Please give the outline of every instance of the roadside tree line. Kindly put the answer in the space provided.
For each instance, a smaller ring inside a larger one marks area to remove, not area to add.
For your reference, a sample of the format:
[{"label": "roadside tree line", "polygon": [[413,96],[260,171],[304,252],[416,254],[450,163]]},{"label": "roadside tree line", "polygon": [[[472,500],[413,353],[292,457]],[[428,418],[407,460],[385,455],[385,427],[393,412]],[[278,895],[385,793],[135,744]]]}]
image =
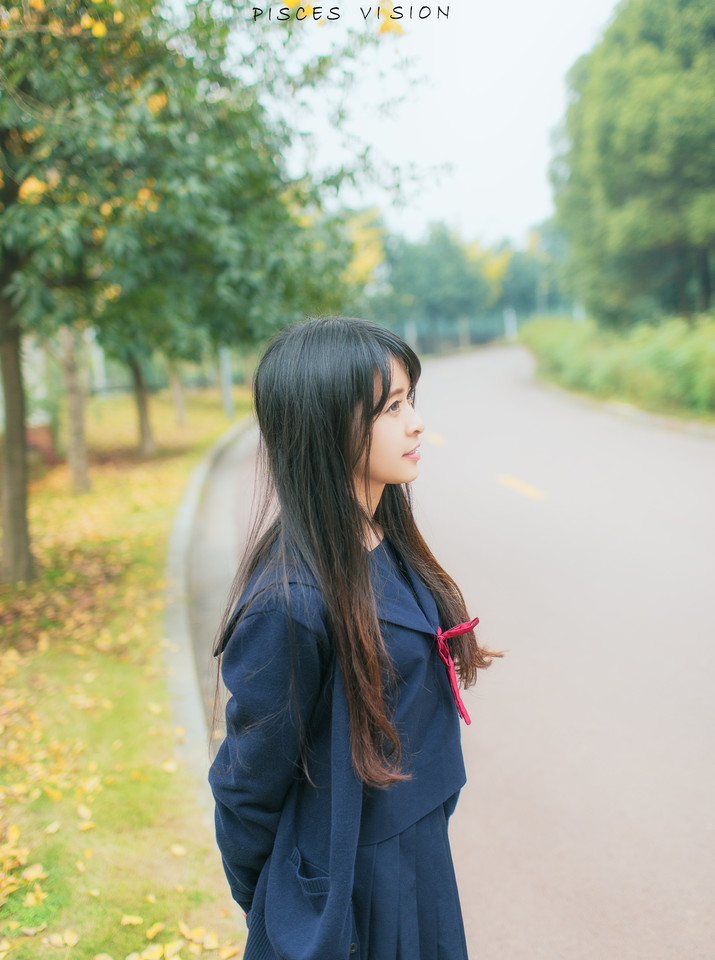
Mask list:
[{"label": "roadside tree line", "polygon": [[285,162],[292,130],[266,109],[266,102],[327,78],[359,46],[349,36],[333,57],[291,58],[291,25],[243,50],[235,41],[245,4],[226,2],[217,17],[210,4],[194,3],[175,14],[149,0],[30,0],[22,4],[0,4],[0,351],[5,417],[2,472],[2,580],[31,579],[33,570],[27,519],[26,402],[21,361],[23,337],[29,332],[56,346],[65,374],[69,419],[69,455],[75,490],[89,486],[77,344],[83,330],[91,326],[104,352],[127,365],[138,399],[144,451],[152,447],[143,370],[146,357],[159,350],[170,364],[200,358],[228,344],[252,343],[308,310],[338,310],[344,294],[344,273],[353,249],[341,217],[325,211],[324,198],[357,170],[341,168],[314,176],[289,176]]},{"label": "roadside tree line", "polygon": [[711,309],[715,258],[715,6],[711,0],[627,0],[619,5],[599,44],[574,64],[569,76],[570,102],[561,133],[559,153],[551,168],[556,200],[556,222],[568,240],[564,276],[568,289],[602,325],[626,327],[638,322],[652,322],[675,314],[687,319]]}]

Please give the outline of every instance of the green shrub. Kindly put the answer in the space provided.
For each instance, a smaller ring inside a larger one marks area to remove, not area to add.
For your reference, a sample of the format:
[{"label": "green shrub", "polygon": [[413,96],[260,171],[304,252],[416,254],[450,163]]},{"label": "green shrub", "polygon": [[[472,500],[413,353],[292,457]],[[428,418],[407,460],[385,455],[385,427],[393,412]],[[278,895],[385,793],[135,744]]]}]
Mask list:
[{"label": "green shrub", "polygon": [[520,332],[520,339],[536,357],[538,374],[570,389],[584,391],[601,397],[625,400],[649,409],[705,415],[715,413],[715,314],[700,315],[691,324],[680,318],[671,318],[656,325],[640,324],[622,333],[601,329],[590,318],[579,324],[567,318],[539,318],[524,325]]}]

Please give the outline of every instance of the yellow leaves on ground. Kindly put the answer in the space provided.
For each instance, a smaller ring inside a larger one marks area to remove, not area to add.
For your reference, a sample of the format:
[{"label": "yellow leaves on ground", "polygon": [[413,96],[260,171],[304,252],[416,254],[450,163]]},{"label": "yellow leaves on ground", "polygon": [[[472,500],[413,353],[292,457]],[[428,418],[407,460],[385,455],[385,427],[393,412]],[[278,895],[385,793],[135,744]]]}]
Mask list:
[{"label": "yellow leaves on ground", "polygon": [[61,933],[54,933],[49,936],[48,939],[49,944],[54,947],[60,948],[64,946],[69,947],[75,946],[79,941],[79,937],[77,933],[71,929],[66,929]]},{"label": "yellow leaves on ground", "polygon": [[34,864],[26,869],[21,873],[22,879],[26,882],[31,883],[42,879],[46,879],[48,875],[41,864]]},{"label": "yellow leaves on ground", "polygon": [[237,957],[240,951],[240,948],[234,945],[227,945],[219,948],[219,956],[220,960],[231,960],[231,958]]},{"label": "yellow leaves on ground", "polygon": [[[162,437],[173,456],[144,463],[135,459],[131,397],[116,422],[110,403],[103,403],[94,441],[100,463],[95,467],[93,492],[78,502],[69,494],[66,467],[54,468],[30,487],[30,516],[40,576],[36,582],[12,589],[0,584],[0,881],[2,916],[0,923],[0,958],[39,956],[110,956],[122,960],[134,949],[139,960],[188,960],[194,955],[217,956],[217,946],[229,958],[240,955],[240,948],[226,941],[234,932],[212,901],[201,907],[205,928],[189,929],[190,940],[177,927],[177,918],[186,914],[197,923],[195,893],[216,866],[210,889],[219,897],[226,895],[210,836],[196,836],[194,810],[181,805],[183,775],[172,756],[176,731],[168,714],[158,642],[164,571],[163,541],[192,463],[188,450],[200,430],[217,436],[224,424],[218,393],[215,402],[202,396],[189,432],[174,430],[174,412],[168,397]],[[90,829],[96,855],[83,849]],[[114,929],[110,940],[104,930],[108,914]]]}]

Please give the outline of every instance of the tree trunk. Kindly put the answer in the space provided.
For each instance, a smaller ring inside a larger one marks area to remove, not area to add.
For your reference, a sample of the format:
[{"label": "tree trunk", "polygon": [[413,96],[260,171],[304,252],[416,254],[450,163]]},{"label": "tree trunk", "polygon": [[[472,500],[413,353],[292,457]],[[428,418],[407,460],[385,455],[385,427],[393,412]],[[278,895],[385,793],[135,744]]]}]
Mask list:
[{"label": "tree trunk", "polygon": [[90,484],[84,413],[85,404],[84,385],[82,381],[78,352],[79,333],[74,327],[64,325],[59,330],[61,349],[60,354],[68,405],[68,458],[74,494],[90,491]]},{"label": "tree trunk", "polygon": [[684,319],[690,321],[692,312],[691,308],[690,299],[688,295],[688,284],[691,274],[691,267],[686,253],[681,250],[679,258],[679,263],[677,275],[678,307],[678,314]]},{"label": "tree trunk", "polygon": [[699,251],[699,307],[700,311],[705,312],[710,309],[712,298],[712,280],[710,268],[710,251],[707,249]]},{"label": "tree trunk", "polygon": [[226,346],[221,346],[218,351],[219,365],[219,376],[221,387],[223,407],[228,419],[232,419],[235,415],[235,407],[233,398],[232,383],[232,367],[230,349]]},{"label": "tree trunk", "polygon": [[5,582],[30,581],[34,575],[27,516],[27,486],[28,482],[25,431],[25,400],[21,362],[21,333],[10,302],[0,294],[0,368],[2,375],[5,415],[5,431],[3,447],[2,488],[2,560],[0,566],[0,578]]},{"label": "tree trunk", "polygon": [[186,415],[183,388],[179,366],[177,362],[173,360],[167,360],[168,375],[177,417],[177,424],[183,428],[186,424]]},{"label": "tree trunk", "polygon": [[150,456],[156,453],[157,447],[151,429],[148,407],[148,395],[139,359],[131,353],[128,365],[132,376],[137,407],[140,439],[139,451],[142,456]]}]

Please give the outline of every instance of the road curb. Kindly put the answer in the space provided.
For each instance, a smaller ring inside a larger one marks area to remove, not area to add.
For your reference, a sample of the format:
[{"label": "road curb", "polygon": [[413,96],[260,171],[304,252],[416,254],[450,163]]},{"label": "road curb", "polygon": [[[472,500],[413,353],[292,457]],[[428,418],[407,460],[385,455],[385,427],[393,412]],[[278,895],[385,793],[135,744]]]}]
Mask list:
[{"label": "road curb", "polygon": [[213,830],[214,802],[207,779],[209,764],[209,736],[196,668],[188,611],[188,556],[196,515],[209,474],[220,455],[235,441],[255,426],[254,417],[248,417],[228,429],[213,445],[191,473],[175,516],[169,540],[165,573],[166,584],[164,592],[165,606],[164,621],[165,637],[162,644],[164,657],[165,673],[174,723],[180,730],[177,740],[177,755],[195,781],[198,801],[203,817]]}]

